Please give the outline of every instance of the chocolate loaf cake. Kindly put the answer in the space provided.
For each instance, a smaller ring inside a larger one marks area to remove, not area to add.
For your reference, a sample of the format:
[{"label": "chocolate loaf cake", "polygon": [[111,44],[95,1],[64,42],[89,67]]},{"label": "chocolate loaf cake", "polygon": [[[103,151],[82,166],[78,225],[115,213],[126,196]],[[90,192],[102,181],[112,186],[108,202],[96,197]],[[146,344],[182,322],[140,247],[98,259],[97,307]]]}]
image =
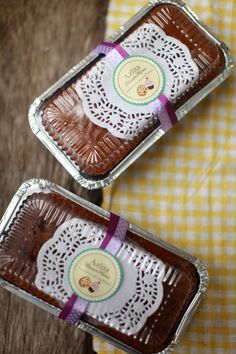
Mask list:
[{"label": "chocolate loaf cake", "polygon": [[[100,331],[128,351],[140,353],[156,353],[160,352],[172,344],[176,335],[176,331],[196,295],[201,289],[201,279],[198,271],[191,261],[174,252],[170,251],[167,247],[155,244],[131,228],[128,232],[119,252],[117,258],[121,265],[123,276],[119,291],[108,300],[90,304],[80,320],[84,326],[89,326]],[[49,305],[53,305],[57,309],[56,314],[64,307],[70,296],[72,291],[67,283],[67,266],[78,253],[87,249],[99,247],[108,226],[108,221],[104,216],[100,215],[52,190],[40,190],[36,184],[36,188],[20,201],[16,212],[2,234],[0,246],[0,276],[3,280],[23,290]]]},{"label": "chocolate loaf cake", "polygon": [[[120,97],[112,85],[112,79],[116,66],[110,68],[110,56],[98,55],[82,69],[61,85],[39,105],[30,120],[36,119],[37,123],[48,136],[43,141],[56,155],[59,150],[62,154],[59,160],[63,163],[67,160],[65,167],[83,184],[82,180],[99,181],[96,187],[110,183],[114,178],[112,172],[118,165],[131,157],[137,147],[142,143],[142,150],[146,139],[151,133],[162,128],[158,115],[154,114],[151,105],[144,106],[128,102]],[[216,81],[230,65],[227,55],[221,44],[198,23],[195,17],[178,2],[174,5],[167,2],[153,5],[128,29],[115,42],[132,57],[142,57],[146,66],[148,60],[157,63],[163,75],[163,92],[170,102],[179,119],[217,84]],[[142,84],[138,86],[136,94],[140,96],[150,93],[154,86],[150,74]],[[81,175],[81,179],[77,178],[75,170]],[[91,188],[95,188],[88,182],[85,186]],[[52,140],[53,146],[48,143],[48,138]],[[111,174],[111,181],[105,178]],[[214,80],[214,85],[209,86]],[[34,131],[38,130],[33,126]],[[218,81],[222,81],[223,76]]]}]

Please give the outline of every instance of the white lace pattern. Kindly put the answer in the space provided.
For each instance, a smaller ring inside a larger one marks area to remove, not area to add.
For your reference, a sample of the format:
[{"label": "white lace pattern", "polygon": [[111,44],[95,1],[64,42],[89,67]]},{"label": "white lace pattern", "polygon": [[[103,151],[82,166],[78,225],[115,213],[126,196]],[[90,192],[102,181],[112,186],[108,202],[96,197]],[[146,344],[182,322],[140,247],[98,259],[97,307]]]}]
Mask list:
[{"label": "white lace pattern", "polygon": [[[131,139],[157,120],[152,111],[150,105],[142,106],[138,106],[126,102],[117,94],[113,86],[113,79],[114,65],[111,64],[110,57],[116,51],[113,51],[95,65],[80,79],[76,82],[76,89],[78,94],[82,100],[85,113],[92,122],[99,126],[107,129],[110,133],[119,138],[126,139]],[[185,45],[175,38],[166,35],[164,31],[156,25],[152,24],[144,24],[131,34],[120,44],[129,55],[142,55],[154,60],[163,70],[165,78],[165,84],[164,93],[172,103],[197,80],[199,73],[198,67],[191,57],[190,51]]]},{"label": "white lace pattern", "polygon": [[[123,278],[121,287],[116,294],[109,299],[95,304],[91,302],[86,310],[88,315],[109,326],[129,335],[135,334],[144,326],[147,318],[159,308],[163,298],[163,286],[162,282],[164,277],[165,267],[161,261],[152,255],[145,252],[140,247],[125,241],[117,255],[123,270]],[[44,244],[40,250],[37,261],[38,272],[35,283],[37,288],[61,302],[66,303],[72,294],[72,290],[68,281],[68,270],[71,262],[78,253],[92,247],[98,247],[106,232],[105,228],[79,218],[75,218],[63,223],[56,231],[53,237]]]}]

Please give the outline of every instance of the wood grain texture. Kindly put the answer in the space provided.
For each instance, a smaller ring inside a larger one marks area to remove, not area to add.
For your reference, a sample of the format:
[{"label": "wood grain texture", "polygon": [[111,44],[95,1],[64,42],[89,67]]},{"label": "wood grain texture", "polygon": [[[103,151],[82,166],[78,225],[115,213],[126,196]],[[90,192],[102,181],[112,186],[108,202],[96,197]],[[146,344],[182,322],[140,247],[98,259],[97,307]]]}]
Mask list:
[{"label": "wood grain texture", "polygon": [[[32,101],[74,65],[78,63],[93,47],[103,39],[108,0],[71,0],[66,1],[58,0],[42,1],[30,0],[1,0],[0,5],[0,105],[1,109],[0,118],[0,165],[1,169],[0,180],[0,211],[2,215],[11,198],[22,182],[32,177],[45,178],[57,183],[68,189],[89,199],[96,203],[101,203],[101,192],[87,192],[81,188],[34,136],[30,129],[27,116],[29,107]],[[0,288],[0,353],[5,354],[70,353],[89,354],[93,352],[91,336],[73,327],[63,323],[53,316]]]}]

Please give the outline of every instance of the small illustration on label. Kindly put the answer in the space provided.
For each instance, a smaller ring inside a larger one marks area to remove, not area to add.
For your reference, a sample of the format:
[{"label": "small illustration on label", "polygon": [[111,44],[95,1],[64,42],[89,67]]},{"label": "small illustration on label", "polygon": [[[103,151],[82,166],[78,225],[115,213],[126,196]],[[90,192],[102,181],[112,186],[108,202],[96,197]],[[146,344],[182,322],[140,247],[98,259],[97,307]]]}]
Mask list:
[{"label": "small illustration on label", "polygon": [[151,90],[154,89],[154,84],[152,80],[147,77],[146,76],[145,85],[147,88],[147,89]]},{"label": "small illustration on label", "polygon": [[88,301],[94,302],[106,300],[115,294],[118,290],[121,284],[122,278],[122,270],[117,258],[106,251],[101,249],[95,249],[91,248],[78,254],[71,263],[69,270],[69,283],[74,292],[82,298]]},{"label": "small illustration on label", "polygon": [[137,92],[139,96],[145,96],[147,93],[147,87],[146,89],[145,85],[139,85],[137,88]]},{"label": "small illustration on label", "polygon": [[79,278],[79,285],[84,288],[88,288],[89,291],[92,292],[96,291],[98,288],[100,283],[101,283],[100,281],[96,281],[92,282],[90,278],[91,277],[86,276]]},{"label": "small illustration on label", "polygon": [[160,66],[153,60],[144,56],[130,56],[122,61],[117,67],[115,71],[113,76],[113,80],[114,86],[117,92],[125,101],[138,105],[144,105],[156,99],[164,90],[165,80],[163,72]]}]

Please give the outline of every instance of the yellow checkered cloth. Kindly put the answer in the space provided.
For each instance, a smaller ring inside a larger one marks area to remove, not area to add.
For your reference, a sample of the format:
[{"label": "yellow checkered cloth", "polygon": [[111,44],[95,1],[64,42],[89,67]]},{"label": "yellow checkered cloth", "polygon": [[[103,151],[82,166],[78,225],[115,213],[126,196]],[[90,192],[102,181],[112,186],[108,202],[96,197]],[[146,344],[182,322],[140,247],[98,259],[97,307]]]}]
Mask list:
[{"label": "yellow checkered cloth", "polygon": [[[199,257],[208,267],[210,278],[209,291],[182,339],[175,353],[212,354],[236,354],[236,348],[236,76],[234,72],[229,79],[212,93],[178,124],[144,154],[110,187],[104,190],[104,207],[124,216],[134,223],[152,232],[167,241]],[[218,37],[226,42],[236,58],[236,5],[233,0],[189,0],[188,4],[215,33]],[[145,4],[145,0],[111,0],[109,10],[107,35],[116,29]],[[99,340],[94,339],[94,349],[100,354],[119,354],[124,353]]]}]

